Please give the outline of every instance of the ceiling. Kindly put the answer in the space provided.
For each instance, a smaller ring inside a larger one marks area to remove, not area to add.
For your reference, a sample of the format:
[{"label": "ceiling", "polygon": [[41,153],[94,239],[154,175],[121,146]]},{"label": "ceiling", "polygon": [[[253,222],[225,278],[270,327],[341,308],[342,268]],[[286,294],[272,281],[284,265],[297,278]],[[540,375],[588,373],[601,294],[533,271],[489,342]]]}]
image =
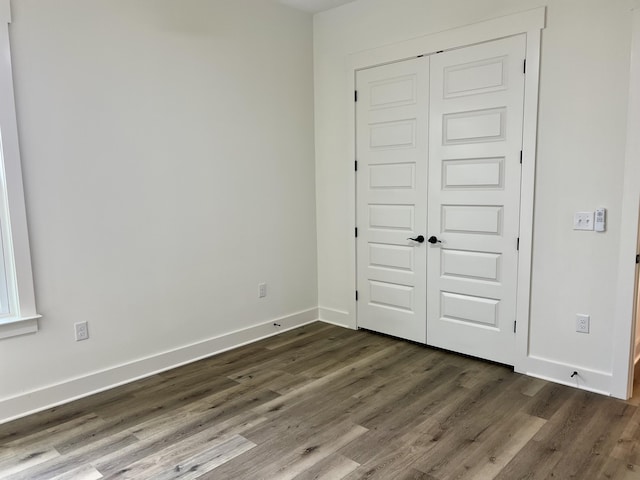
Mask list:
[{"label": "ceiling", "polygon": [[354,1],[356,0],[278,0],[279,2],[300,10],[306,11],[312,13],[316,13],[334,8]]}]

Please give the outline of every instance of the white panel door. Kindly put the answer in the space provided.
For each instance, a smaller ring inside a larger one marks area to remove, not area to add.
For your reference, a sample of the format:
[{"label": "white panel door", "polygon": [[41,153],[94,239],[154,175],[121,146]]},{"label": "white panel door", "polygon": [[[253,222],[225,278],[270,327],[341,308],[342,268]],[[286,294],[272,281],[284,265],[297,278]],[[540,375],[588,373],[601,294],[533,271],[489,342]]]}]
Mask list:
[{"label": "white panel door", "polygon": [[423,57],[360,71],[356,78],[358,97],[356,105],[357,173],[357,250],[358,326],[423,343],[426,337],[426,243],[410,240],[426,233],[426,204],[428,137],[428,58]]},{"label": "white panel door", "polygon": [[514,364],[517,274],[519,217],[524,80],[525,36],[521,35],[434,55],[431,59],[430,92],[430,128],[428,206],[428,237],[435,237],[441,242],[428,244],[428,301],[427,344],[507,364]]}]

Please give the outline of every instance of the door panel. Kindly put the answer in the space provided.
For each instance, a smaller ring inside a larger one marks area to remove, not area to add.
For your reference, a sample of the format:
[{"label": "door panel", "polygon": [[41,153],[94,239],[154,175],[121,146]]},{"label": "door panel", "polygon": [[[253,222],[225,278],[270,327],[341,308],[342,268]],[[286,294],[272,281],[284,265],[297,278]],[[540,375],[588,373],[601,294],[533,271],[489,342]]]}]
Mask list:
[{"label": "door panel", "polygon": [[358,326],[384,333],[424,343],[426,334],[426,244],[414,242],[407,238],[426,234],[426,206],[428,135],[428,59],[423,57],[357,72],[358,101],[356,105],[358,174],[357,172],[357,248]]},{"label": "door panel", "polygon": [[499,262],[500,258],[499,254],[481,252],[465,251],[461,251],[449,249],[443,249],[441,252],[442,265],[441,263],[441,275],[445,277],[459,277],[474,280],[476,279],[495,282],[499,281],[500,267]]},{"label": "door panel", "polygon": [[442,221],[441,232],[458,233],[500,235],[502,230],[502,216],[503,206],[459,205],[442,205],[442,212],[441,217]]},{"label": "door panel", "polygon": [[525,39],[523,35],[433,55],[431,62],[430,89],[430,129],[428,207],[429,235],[435,235],[442,242],[428,246],[427,343],[454,351],[513,365],[515,350],[514,327],[516,304],[519,213],[524,77],[522,68],[525,52]]},{"label": "door panel", "polygon": [[445,145],[458,144],[467,144],[473,142],[477,142],[500,141],[504,139],[504,128],[505,113],[504,109],[484,109],[475,111],[451,113],[443,115],[443,142]]},{"label": "door panel", "polygon": [[444,77],[444,98],[449,98],[467,95],[472,95],[507,89],[506,74],[506,63],[507,57],[498,57],[495,58],[444,67],[443,71]]},{"label": "door panel", "polygon": [[470,159],[448,160],[443,160],[442,165],[442,172],[443,176],[442,187],[443,190],[454,189],[467,189],[472,188],[487,189],[491,188],[498,189],[503,189],[503,170],[504,158],[472,158]]},{"label": "door panel", "polygon": [[497,311],[499,300],[453,293],[447,292],[441,292],[441,314],[443,319],[452,320],[460,324],[472,324],[486,326],[496,327],[498,322]]}]

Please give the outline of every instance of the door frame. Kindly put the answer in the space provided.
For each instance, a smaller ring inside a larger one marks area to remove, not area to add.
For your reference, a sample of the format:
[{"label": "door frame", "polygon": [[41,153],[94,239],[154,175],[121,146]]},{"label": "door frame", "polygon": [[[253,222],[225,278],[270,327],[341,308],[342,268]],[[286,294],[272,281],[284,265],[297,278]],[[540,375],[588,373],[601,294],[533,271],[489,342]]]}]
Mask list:
[{"label": "door frame", "polygon": [[[518,285],[516,297],[517,310],[516,355],[514,362],[515,371],[524,373],[528,372],[528,343],[532,254],[535,173],[541,32],[545,25],[546,6],[440,32],[352,54],[348,59],[347,78],[349,98],[344,100],[354,107],[348,109],[348,141],[352,159],[356,159],[356,120],[353,93],[356,88],[356,71],[438,52],[458,48],[520,34],[526,34],[526,63],[523,130],[523,157],[521,182],[520,233],[518,268]],[[356,226],[356,174],[353,163],[349,162],[349,191],[347,208],[350,216],[347,238],[353,238],[349,246],[350,274],[354,293],[357,288],[356,253],[356,240],[353,233]],[[349,324],[357,329],[357,303],[355,293],[350,301]]]},{"label": "door frame", "polygon": [[632,31],[627,121],[627,132],[620,227],[620,242],[618,267],[616,307],[613,322],[613,353],[611,386],[610,391],[612,396],[625,399],[632,396],[634,365],[635,335],[636,326],[634,312],[636,300],[635,292],[636,286],[636,266],[633,261],[637,252],[638,244],[640,193],[640,140],[637,135],[640,124],[640,53],[640,2],[636,1],[636,7],[631,11],[632,21]]}]

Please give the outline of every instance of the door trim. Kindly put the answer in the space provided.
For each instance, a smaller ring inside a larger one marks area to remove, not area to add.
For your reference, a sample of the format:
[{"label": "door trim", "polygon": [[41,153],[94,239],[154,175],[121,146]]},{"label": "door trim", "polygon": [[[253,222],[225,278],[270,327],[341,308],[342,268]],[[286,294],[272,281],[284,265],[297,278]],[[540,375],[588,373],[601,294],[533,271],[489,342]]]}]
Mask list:
[{"label": "door trim", "polygon": [[620,226],[620,242],[618,266],[616,307],[613,322],[613,353],[612,372],[610,392],[612,396],[625,399],[629,398],[632,393],[634,364],[635,328],[634,315],[636,266],[633,262],[636,253],[639,221],[638,214],[640,191],[640,140],[637,135],[640,123],[640,4],[632,12],[632,31],[627,123],[627,143],[626,148]]},{"label": "door trim", "polygon": [[440,32],[352,54],[348,57],[347,79],[347,97],[344,101],[353,108],[348,108],[348,138],[351,157],[347,163],[349,192],[347,208],[350,216],[347,237],[351,239],[349,246],[349,265],[354,294],[350,303],[349,319],[345,322],[352,328],[357,328],[357,303],[355,297],[357,285],[356,256],[356,240],[353,234],[356,224],[356,174],[352,163],[356,156],[356,123],[354,97],[357,70],[400,61],[421,55],[433,54],[439,51],[462,47],[519,34],[526,34],[526,56],[527,60],[525,82],[523,136],[523,161],[521,187],[520,234],[518,268],[517,312],[516,355],[513,368],[518,372],[527,372],[529,318],[531,273],[535,171],[541,30],[545,27],[546,6]]}]

